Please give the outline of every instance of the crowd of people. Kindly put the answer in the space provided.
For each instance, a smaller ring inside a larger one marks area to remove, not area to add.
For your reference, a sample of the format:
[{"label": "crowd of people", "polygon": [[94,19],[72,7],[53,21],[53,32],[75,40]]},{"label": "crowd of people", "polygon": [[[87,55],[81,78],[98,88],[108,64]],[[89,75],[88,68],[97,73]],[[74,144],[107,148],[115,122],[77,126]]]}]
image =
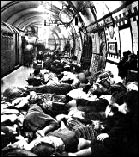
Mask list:
[{"label": "crowd of people", "polygon": [[[112,72],[103,70],[99,71],[92,77],[88,69],[82,69],[81,65],[77,63],[77,58],[73,57],[74,63],[61,57],[57,57],[53,56],[44,61],[43,69],[35,68],[33,73],[29,77],[27,81],[29,85],[24,89],[15,87],[14,89],[7,88],[2,94],[1,99],[1,137],[2,149],[1,156],[21,156],[83,156],[106,157],[129,156],[137,156],[138,152],[138,141],[137,143],[138,135],[138,82],[133,81],[124,83],[122,82],[115,83],[114,77]],[[119,69],[120,77],[124,77],[121,73]]]}]

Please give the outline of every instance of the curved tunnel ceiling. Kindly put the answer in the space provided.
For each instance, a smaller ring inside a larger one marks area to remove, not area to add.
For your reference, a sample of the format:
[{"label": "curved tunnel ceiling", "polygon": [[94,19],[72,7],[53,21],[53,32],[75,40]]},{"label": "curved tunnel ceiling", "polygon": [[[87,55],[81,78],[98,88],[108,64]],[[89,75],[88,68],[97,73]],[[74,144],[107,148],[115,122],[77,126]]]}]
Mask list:
[{"label": "curved tunnel ceiling", "polygon": [[[28,25],[30,23],[34,23],[34,20],[36,24],[40,25],[40,21],[42,20],[41,24],[43,22],[42,13],[44,13],[38,10],[37,9],[41,3],[41,1],[1,1],[1,20],[15,26],[21,28],[22,30],[22,27]],[[52,18],[57,19],[58,17],[59,11],[60,13],[60,8],[57,7],[52,5],[51,10],[51,14]],[[62,1],[58,1],[56,2],[60,3],[62,7]],[[50,0],[49,2],[51,2]],[[38,19],[38,23],[37,21]]]},{"label": "curved tunnel ceiling", "polygon": [[7,21],[7,23],[12,23],[10,24],[16,25],[16,23],[21,23],[18,21],[22,21],[22,17],[23,18],[30,16],[30,14],[35,15],[39,14],[38,15],[40,14],[36,11],[36,8],[29,8],[24,10],[23,10],[19,12],[16,14],[11,15],[11,16]]},{"label": "curved tunnel ceiling", "polygon": [[[38,25],[43,24],[43,21],[42,12],[38,11],[37,9],[42,2],[46,3],[47,7],[48,5],[49,7],[51,2],[51,8],[49,9],[54,19],[59,20],[59,15],[60,11],[62,8],[62,4],[68,5],[70,4],[69,2],[73,3],[73,7],[77,8],[78,11],[78,3],[80,2],[76,1],[1,1],[1,21],[7,22],[7,23],[19,28],[22,29],[26,26],[30,24],[33,24]],[[101,18],[101,17],[117,8],[121,6],[121,4],[125,2],[126,1],[111,1],[113,2],[105,1],[83,1],[83,3],[89,2],[95,6],[97,13],[97,19]],[[102,7],[99,6],[101,5]],[[101,9],[102,8],[104,9]]]}]

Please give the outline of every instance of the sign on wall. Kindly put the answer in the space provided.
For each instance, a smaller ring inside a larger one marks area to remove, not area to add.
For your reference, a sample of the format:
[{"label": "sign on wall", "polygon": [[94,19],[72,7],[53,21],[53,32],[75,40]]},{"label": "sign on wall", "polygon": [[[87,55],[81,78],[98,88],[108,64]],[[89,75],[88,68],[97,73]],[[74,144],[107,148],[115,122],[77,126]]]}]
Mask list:
[{"label": "sign on wall", "polygon": [[132,52],[132,39],[130,27],[120,30],[121,45],[121,57],[124,56],[122,55],[124,51],[128,51],[128,50]]},{"label": "sign on wall", "polygon": [[117,52],[117,43],[115,42],[108,42],[108,52],[112,54],[116,54]]}]

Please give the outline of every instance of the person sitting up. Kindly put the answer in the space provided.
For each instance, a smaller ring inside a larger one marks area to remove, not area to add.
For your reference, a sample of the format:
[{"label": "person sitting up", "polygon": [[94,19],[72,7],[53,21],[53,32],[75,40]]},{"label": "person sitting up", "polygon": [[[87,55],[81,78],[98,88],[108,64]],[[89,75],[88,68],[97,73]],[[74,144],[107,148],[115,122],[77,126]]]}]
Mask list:
[{"label": "person sitting up", "polygon": [[33,73],[31,74],[30,75],[27,81],[29,84],[29,85],[38,86],[43,84],[44,82],[44,76],[40,71],[40,69],[35,69]]},{"label": "person sitting up", "polygon": [[123,56],[121,60],[118,64],[117,66],[118,70],[118,75],[122,78],[120,79],[124,79],[127,75],[128,65],[127,63],[129,62],[127,62],[129,57],[128,57],[131,53],[131,51],[125,51],[124,53],[123,51]]}]

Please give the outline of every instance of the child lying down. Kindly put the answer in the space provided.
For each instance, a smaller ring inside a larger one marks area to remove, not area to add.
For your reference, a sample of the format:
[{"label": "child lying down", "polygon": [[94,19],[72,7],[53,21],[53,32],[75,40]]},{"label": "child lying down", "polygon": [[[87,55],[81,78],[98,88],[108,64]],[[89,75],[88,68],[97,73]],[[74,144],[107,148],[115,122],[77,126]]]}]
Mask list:
[{"label": "child lying down", "polygon": [[[61,127],[53,132],[49,132],[46,136],[42,137],[41,136],[37,136],[37,138],[33,140],[29,143],[27,138],[25,138],[21,136],[18,138],[20,138],[19,141],[16,142],[12,144],[9,144],[8,147],[11,147],[20,149],[24,150],[28,150],[35,154],[39,156],[48,156],[61,154],[64,152],[73,152],[73,153],[79,150],[86,148],[90,146],[91,142],[90,140],[86,140],[83,138],[77,138],[75,133],[74,132],[69,130],[65,125],[63,121],[61,121]],[[69,153],[65,154],[68,155],[68,154]]]}]

